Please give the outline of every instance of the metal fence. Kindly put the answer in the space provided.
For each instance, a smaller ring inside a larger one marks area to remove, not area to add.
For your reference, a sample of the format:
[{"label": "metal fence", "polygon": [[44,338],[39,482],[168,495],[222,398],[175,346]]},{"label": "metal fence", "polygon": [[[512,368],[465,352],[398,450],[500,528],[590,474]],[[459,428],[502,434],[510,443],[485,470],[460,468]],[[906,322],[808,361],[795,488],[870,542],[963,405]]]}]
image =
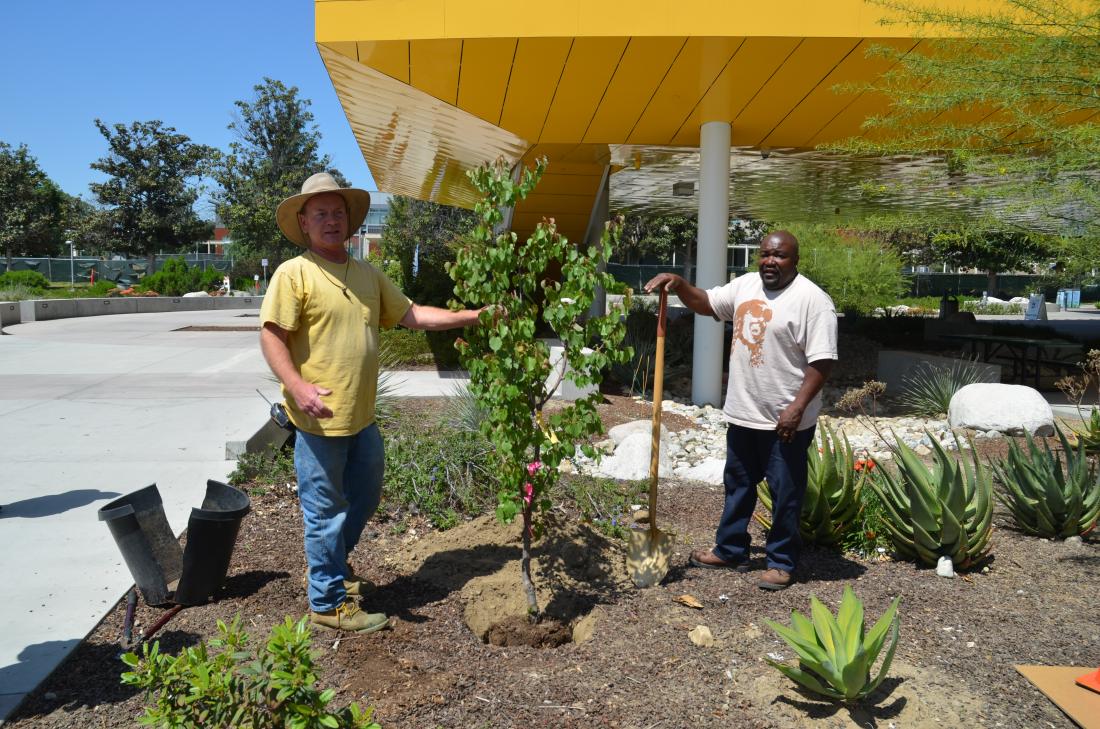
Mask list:
[{"label": "metal fence", "polygon": [[[125,285],[133,284],[149,273],[153,273],[161,267],[166,260],[182,257],[189,266],[199,266],[204,270],[212,268],[227,274],[231,269],[232,263],[230,259],[210,254],[191,254],[183,255],[156,255],[150,271],[148,259],[103,260],[91,257],[57,258],[13,258],[10,271],[31,270],[41,273],[52,282],[62,282],[88,283],[92,281],[106,280]],[[0,258],[0,273],[8,270],[6,260]]]},{"label": "metal fence", "polygon": [[[914,273],[904,275],[909,283],[908,296],[926,296],[959,295],[979,297],[988,287],[988,277],[984,274],[938,273]],[[1058,286],[1046,282],[1038,276],[1018,274],[1003,274],[997,276],[997,292],[1000,297],[1023,296],[1039,291],[1043,292],[1049,301],[1053,299]],[[668,265],[634,265],[609,263],[607,269],[617,280],[631,287],[635,292],[640,291],[646,282],[659,273],[668,272],[684,275],[684,267]],[[1100,299],[1100,284],[1080,285],[1082,300],[1091,302]],[[727,267],[727,276],[741,275],[749,269],[737,267]]]}]

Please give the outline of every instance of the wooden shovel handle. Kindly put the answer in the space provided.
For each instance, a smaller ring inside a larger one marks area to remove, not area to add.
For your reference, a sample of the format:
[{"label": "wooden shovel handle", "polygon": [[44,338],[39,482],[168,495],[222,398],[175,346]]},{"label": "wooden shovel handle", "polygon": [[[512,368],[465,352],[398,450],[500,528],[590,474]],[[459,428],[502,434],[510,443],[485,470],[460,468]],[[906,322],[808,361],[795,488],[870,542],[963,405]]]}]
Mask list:
[{"label": "wooden shovel handle", "polygon": [[657,530],[657,493],[659,466],[662,403],[663,397],[664,356],[666,329],[667,305],[667,291],[662,286],[659,296],[659,310],[658,314],[653,393],[653,403],[649,502],[649,526],[651,537],[655,538]]}]

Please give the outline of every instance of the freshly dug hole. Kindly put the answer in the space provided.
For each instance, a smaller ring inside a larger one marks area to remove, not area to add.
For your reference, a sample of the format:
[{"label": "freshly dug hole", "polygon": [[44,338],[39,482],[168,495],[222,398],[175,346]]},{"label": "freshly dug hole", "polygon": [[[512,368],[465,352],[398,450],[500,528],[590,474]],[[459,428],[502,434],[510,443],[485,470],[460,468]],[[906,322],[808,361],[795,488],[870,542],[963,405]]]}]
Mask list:
[{"label": "freshly dug hole", "polygon": [[[398,571],[445,587],[449,592],[459,590],[465,605],[465,623],[480,640],[497,645],[530,645],[549,648],[573,641],[574,627],[599,604],[615,602],[619,593],[633,589],[625,567],[623,546],[582,523],[572,523],[555,515],[544,516],[544,534],[532,546],[532,574],[542,618],[536,624],[529,623],[521,572],[522,545],[520,520],[504,526],[492,516],[483,516],[444,532],[435,532],[411,542],[395,559]],[[582,635],[591,635],[591,620],[587,620]]]}]

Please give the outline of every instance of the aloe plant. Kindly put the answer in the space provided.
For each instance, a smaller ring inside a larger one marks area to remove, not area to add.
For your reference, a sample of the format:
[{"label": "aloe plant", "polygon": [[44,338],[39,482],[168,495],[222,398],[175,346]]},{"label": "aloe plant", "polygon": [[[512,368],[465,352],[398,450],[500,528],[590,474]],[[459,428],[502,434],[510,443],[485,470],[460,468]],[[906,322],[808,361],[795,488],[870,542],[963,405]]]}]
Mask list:
[{"label": "aloe plant", "polygon": [[[873,627],[865,634],[863,606],[850,587],[846,585],[836,617],[817,597],[811,596],[811,618],[792,610],[790,627],[768,620],[768,624],[797,654],[799,661],[797,668],[765,657],[768,663],[809,691],[837,701],[851,702],[858,701],[874,691],[887,675],[899,638],[899,623],[897,613],[900,597],[895,599]],[[871,669],[888,640],[889,645],[875,678],[871,679]]]},{"label": "aloe plant", "polygon": [[[843,433],[839,436],[827,425],[818,433],[818,440],[808,447],[808,472],[807,487],[800,515],[800,530],[803,541],[827,546],[836,546],[851,527],[861,508],[861,492],[864,486],[866,470],[858,467],[851,446]],[[758,485],[758,497],[768,516],[757,514],[757,519],[768,529],[771,525],[772,498],[765,481]]]},{"label": "aloe plant", "polygon": [[971,446],[971,462],[950,456],[936,438],[930,437],[933,447],[934,463],[929,469],[901,439],[892,448],[898,468],[897,477],[885,468],[877,468],[870,484],[882,502],[886,517],[883,524],[898,554],[928,565],[936,565],[940,557],[949,557],[956,568],[965,568],[985,556],[990,549],[993,503],[991,475]]},{"label": "aloe plant", "polygon": [[1006,459],[992,462],[993,470],[1004,489],[995,492],[995,496],[1012,514],[1017,525],[1026,533],[1049,538],[1064,538],[1087,533],[1094,528],[1100,515],[1100,478],[1090,465],[1086,453],[1086,443],[1079,441],[1075,452],[1065,433],[1059,428],[1057,434],[1062,445],[1065,462],[1044,441],[1042,448],[1029,436],[1027,451],[1012,442]]}]

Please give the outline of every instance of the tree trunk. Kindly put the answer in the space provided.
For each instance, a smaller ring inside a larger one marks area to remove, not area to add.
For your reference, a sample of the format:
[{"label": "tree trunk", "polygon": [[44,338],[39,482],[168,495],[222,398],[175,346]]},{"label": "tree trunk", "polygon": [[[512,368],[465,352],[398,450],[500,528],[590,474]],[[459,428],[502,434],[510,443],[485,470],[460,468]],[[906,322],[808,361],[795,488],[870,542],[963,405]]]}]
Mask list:
[{"label": "tree trunk", "polygon": [[536,592],[531,575],[531,545],[532,523],[532,503],[525,503],[523,509],[522,559],[521,564],[522,579],[528,605],[528,617],[531,622],[537,622],[539,617],[539,611]]},{"label": "tree trunk", "polygon": [[987,296],[995,296],[997,293],[997,271],[991,269],[986,271],[987,277]]},{"label": "tree trunk", "polygon": [[147,265],[146,274],[147,276],[155,273],[156,253],[150,252],[147,256]]},{"label": "tree trunk", "polygon": [[5,249],[6,266],[5,271],[6,272],[12,271],[13,261],[12,249],[9,247]]}]

